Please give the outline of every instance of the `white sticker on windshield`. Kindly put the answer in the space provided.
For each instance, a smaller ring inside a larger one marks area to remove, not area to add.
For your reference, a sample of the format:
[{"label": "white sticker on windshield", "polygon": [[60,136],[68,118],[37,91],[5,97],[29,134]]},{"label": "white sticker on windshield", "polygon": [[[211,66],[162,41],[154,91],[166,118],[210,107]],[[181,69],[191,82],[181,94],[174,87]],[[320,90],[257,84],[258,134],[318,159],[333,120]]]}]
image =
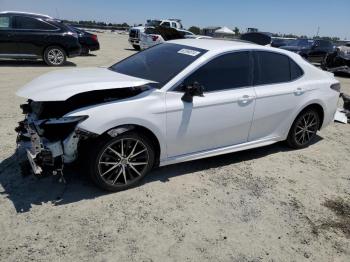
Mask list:
[{"label": "white sticker on windshield", "polygon": [[196,56],[200,54],[200,52],[198,51],[187,49],[182,49],[178,51],[179,54],[183,54],[191,56]]}]

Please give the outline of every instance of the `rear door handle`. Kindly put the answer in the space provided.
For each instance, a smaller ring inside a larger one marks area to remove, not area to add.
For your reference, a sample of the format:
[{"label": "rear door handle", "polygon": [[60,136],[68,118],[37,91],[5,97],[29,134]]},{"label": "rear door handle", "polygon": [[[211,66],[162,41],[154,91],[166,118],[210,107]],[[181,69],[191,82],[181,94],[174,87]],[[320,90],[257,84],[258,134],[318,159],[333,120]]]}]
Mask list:
[{"label": "rear door handle", "polygon": [[243,96],[237,100],[240,100],[238,101],[245,104],[253,100],[254,98],[255,100],[255,96],[243,95],[245,96]]},{"label": "rear door handle", "polygon": [[298,88],[293,92],[297,95],[301,95],[306,92],[305,91],[303,88]]}]

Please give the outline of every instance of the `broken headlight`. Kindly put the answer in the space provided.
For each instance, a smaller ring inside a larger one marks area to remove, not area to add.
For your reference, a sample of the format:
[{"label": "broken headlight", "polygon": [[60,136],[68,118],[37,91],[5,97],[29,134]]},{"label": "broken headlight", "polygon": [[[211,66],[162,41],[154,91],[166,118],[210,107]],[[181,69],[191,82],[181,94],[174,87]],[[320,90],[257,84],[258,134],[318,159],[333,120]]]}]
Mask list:
[{"label": "broken headlight", "polygon": [[70,117],[55,118],[44,120],[39,124],[40,129],[43,131],[43,136],[51,141],[58,140],[60,140],[67,137],[69,134],[73,132],[77,124],[87,119],[89,117],[87,116],[68,116]]}]

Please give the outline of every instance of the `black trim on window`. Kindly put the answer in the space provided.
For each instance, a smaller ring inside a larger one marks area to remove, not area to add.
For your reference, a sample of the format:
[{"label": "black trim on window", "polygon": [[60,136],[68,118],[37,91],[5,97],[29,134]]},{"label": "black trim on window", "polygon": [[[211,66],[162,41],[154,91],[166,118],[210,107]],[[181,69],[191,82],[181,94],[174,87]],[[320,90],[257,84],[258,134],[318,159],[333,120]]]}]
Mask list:
[{"label": "black trim on window", "polygon": [[223,53],[222,53],[213,57],[185,76],[181,82],[177,84],[172,88],[168,91],[183,92],[182,88],[182,84],[186,82],[186,80],[196,73],[198,71],[202,69],[209,64],[219,58],[228,55],[232,55],[240,53],[248,53],[249,65],[249,78],[248,82],[249,82],[247,85],[235,87],[219,89],[215,90],[207,91],[209,90],[204,90],[204,93],[210,93],[226,91],[231,90],[247,88],[251,88],[253,85],[253,65],[254,67],[253,60],[252,50],[235,50]]}]

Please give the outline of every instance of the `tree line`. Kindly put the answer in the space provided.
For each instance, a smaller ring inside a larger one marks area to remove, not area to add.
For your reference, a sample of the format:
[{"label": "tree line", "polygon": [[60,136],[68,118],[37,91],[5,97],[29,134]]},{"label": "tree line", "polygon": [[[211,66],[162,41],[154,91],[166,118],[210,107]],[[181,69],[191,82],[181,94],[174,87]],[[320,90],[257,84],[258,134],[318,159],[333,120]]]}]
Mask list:
[{"label": "tree line", "polygon": [[109,23],[92,20],[93,21],[87,20],[74,21],[70,20],[63,20],[64,23],[79,25],[84,26],[102,27],[119,27],[128,28],[131,26],[125,22],[120,24],[118,23]]}]

